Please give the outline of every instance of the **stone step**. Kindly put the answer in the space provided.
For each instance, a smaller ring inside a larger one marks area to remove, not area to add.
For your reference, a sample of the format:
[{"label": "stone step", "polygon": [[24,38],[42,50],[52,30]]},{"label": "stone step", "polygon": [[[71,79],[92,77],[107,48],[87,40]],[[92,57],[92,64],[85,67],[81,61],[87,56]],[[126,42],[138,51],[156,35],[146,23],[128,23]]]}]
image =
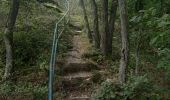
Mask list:
[{"label": "stone step", "polygon": [[73,73],[66,76],[63,76],[63,79],[62,84],[64,88],[66,91],[69,90],[75,90],[84,89],[88,87],[89,89],[92,85],[91,81],[92,73],[90,72],[76,72],[78,73]]},{"label": "stone step", "polygon": [[74,91],[76,90],[72,91],[68,93],[67,94],[67,95],[64,100],[90,100],[91,92],[87,90],[83,91],[79,90],[80,91]]},{"label": "stone step", "polygon": [[63,79],[69,80],[77,78],[88,78],[92,76],[92,73],[90,72],[78,72],[76,73],[70,73],[65,76],[63,76]]},{"label": "stone step", "polygon": [[96,65],[92,63],[88,62],[90,63],[70,63],[64,66],[63,69],[63,74],[65,75],[70,73],[74,73],[82,71],[87,71],[88,72],[94,70],[99,70],[100,68]]},{"label": "stone step", "polygon": [[71,97],[67,100],[90,100],[90,98],[88,97]]}]

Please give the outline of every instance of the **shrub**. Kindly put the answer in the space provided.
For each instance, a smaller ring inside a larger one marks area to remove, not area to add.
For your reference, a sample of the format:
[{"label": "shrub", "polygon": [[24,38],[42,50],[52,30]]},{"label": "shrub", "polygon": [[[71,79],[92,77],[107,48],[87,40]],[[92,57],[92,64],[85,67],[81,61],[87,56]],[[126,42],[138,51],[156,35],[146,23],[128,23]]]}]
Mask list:
[{"label": "shrub", "polygon": [[[101,84],[100,88],[95,91],[92,98],[94,99],[92,100],[149,100],[147,99],[152,100],[161,100],[158,93],[157,94],[156,89],[147,78],[145,74],[144,76],[139,76],[131,77],[127,83],[122,86],[118,84],[115,84],[110,81],[106,81]],[[157,91],[161,90],[157,88]]]},{"label": "shrub", "polygon": [[28,94],[32,96],[33,96],[34,100],[46,100],[43,98],[46,98],[47,90],[48,92],[47,86],[39,86],[41,85],[33,86],[32,84],[20,83],[16,85],[15,85],[11,83],[10,84],[8,83],[3,83],[5,84],[1,84],[0,87],[0,95],[9,96],[13,96],[13,97],[17,96],[16,97],[20,95],[26,96]]},{"label": "shrub", "polygon": [[102,83],[100,88],[95,91],[92,97],[92,100],[120,100],[120,96],[118,96],[119,94],[118,90],[119,91],[120,91],[120,87],[116,85],[112,85],[114,84],[109,80],[106,80],[106,81]]}]

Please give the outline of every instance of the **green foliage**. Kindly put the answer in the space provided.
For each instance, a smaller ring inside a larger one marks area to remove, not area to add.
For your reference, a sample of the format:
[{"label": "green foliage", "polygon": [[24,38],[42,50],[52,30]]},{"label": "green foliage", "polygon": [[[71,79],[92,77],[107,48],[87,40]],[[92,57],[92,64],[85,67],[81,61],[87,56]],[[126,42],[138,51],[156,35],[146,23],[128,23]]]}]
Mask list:
[{"label": "green foliage", "polygon": [[[38,72],[45,71],[43,70],[47,71],[48,64],[51,51],[52,35],[55,22],[60,16],[55,10],[46,8],[35,0],[25,0],[27,1],[20,0],[20,8],[19,13],[13,35],[14,35],[13,40],[14,38],[14,57],[15,75],[17,75],[13,77],[17,78],[17,83],[15,84],[0,84],[0,95],[7,95],[11,96],[26,95],[28,94],[34,97],[34,100],[43,100],[45,99],[47,95],[47,91],[46,80],[44,80],[45,84],[45,86],[40,83],[34,84],[22,83],[18,83],[18,79],[23,75],[26,76],[34,71],[38,70]],[[0,76],[1,78],[4,72],[5,60],[5,49],[3,39],[4,23],[3,21],[3,25],[0,20],[0,24],[2,27],[0,26]],[[9,7],[8,3],[2,3],[1,0],[0,1],[0,17],[1,19],[1,14],[6,17],[9,12],[8,6]],[[7,19],[3,19],[4,22]],[[60,43],[63,45],[63,42]],[[66,42],[64,45],[67,44]]]},{"label": "green foliage", "polygon": [[5,14],[9,13],[7,12],[9,9],[9,1],[7,0],[1,0],[0,4],[1,8],[0,6],[0,12],[4,14]]},{"label": "green foliage", "polygon": [[169,63],[170,59],[170,49],[164,48],[166,49],[161,50],[159,53],[160,59],[158,63],[158,68],[163,68],[168,71],[170,72],[170,61]]},{"label": "green foliage", "polygon": [[[170,41],[169,36],[170,38],[170,32],[169,28],[170,24],[170,15],[168,14],[164,14],[160,16],[157,15],[157,9],[154,7],[152,7],[146,10],[141,10],[130,19],[130,24],[131,30],[130,30],[132,34],[130,36],[130,41],[132,50],[135,51],[134,48],[136,48],[136,41],[140,41],[139,44],[140,52],[143,52],[144,56],[145,55],[149,54],[147,52],[149,51],[150,54],[154,56],[156,53],[157,57],[154,58],[159,58],[158,57],[159,53],[163,50],[167,48],[168,49],[170,49]],[[163,58],[165,63],[165,59],[168,61],[168,59],[166,58]],[[154,59],[156,60],[158,59]]]},{"label": "green foliage", "polygon": [[[46,17],[46,14],[49,15],[48,13],[54,12],[56,11],[46,9],[46,8],[37,3],[36,0],[23,1],[21,0],[19,14],[17,19],[16,26],[14,34],[14,53],[15,57],[14,58],[15,66],[17,67],[30,66],[41,65],[41,67],[49,60],[49,56],[51,44],[51,34],[48,34],[53,32],[54,20],[53,15],[49,17]],[[0,66],[4,66],[5,58],[5,49],[4,44],[5,43],[1,42],[0,49]],[[2,5],[0,8],[0,12],[2,12],[2,15],[6,15],[6,17],[9,10],[9,6],[8,2],[0,2],[0,5]],[[3,39],[3,34],[0,34],[0,40]],[[0,29],[1,33],[5,30],[3,30]],[[43,58],[43,62],[42,60]]]},{"label": "green foliage", "polygon": [[46,96],[48,90],[46,86],[39,86],[41,85],[34,86],[31,84],[21,83],[16,85],[9,83],[11,84],[7,83],[3,83],[5,84],[1,84],[0,87],[0,95],[8,95],[8,96],[12,95],[10,96],[15,95],[20,95],[29,94],[33,96],[34,98],[34,100],[43,100]]},{"label": "green foliage", "polygon": [[[59,9],[56,2],[55,6],[53,0],[20,0],[21,3],[19,13],[18,19],[16,24],[16,28],[14,34],[14,55],[16,70],[21,70],[17,72],[22,72],[22,68],[23,69],[30,68],[35,71],[35,67],[42,70],[47,70],[51,44],[51,34],[53,33],[54,23],[57,19],[56,20],[56,15],[59,19],[59,14],[55,9],[57,9],[60,13],[63,6]],[[169,3],[170,5],[170,0],[141,0],[143,5],[138,5],[138,0],[128,0],[128,8],[130,20],[130,47],[130,62],[128,70],[134,69],[135,62],[135,57],[136,41],[140,39],[140,52],[142,56],[146,56],[145,60],[149,62],[148,58],[157,63],[157,69],[164,69],[168,73],[165,79],[169,79],[170,71],[170,38],[169,40],[170,34],[170,10]],[[149,100],[160,100],[161,97],[159,93],[154,91],[156,90],[159,91],[160,89],[154,86],[150,80],[145,76],[137,76],[133,77],[129,77],[127,83],[122,86],[114,83],[109,80],[102,83],[100,88],[94,93],[93,98],[95,100]],[[0,94],[20,94],[31,93],[36,100],[43,100],[47,92],[47,87],[39,85],[34,86],[31,84],[21,83],[16,85],[6,84],[0,84]],[[9,0],[0,0],[0,18],[2,21],[0,19],[0,42],[2,38],[3,27],[4,28],[5,19],[9,12]],[[71,37],[67,31],[60,41],[59,47],[59,54],[67,53],[67,50],[72,48],[69,38]],[[96,51],[82,56],[86,58],[90,58],[97,63],[102,64],[105,60],[104,56]],[[0,44],[0,67],[4,69],[5,55],[5,47],[2,41]],[[100,73],[94,72],[94,76],[92,78],[93,82],[100,83],[102,76]],[[114,64],[109,65],[109,71],[113,73],[116,69],[114,65],[118,66],[120,62],[114,62]],[[101,6],[100,0],[95,0],[98,4],[99,13],[102,7]],[[137,6],[143,6],[143,9],[138,10]],[[118,58],[119,55],[114,55],[114,58]],[[140,59],[146,66],[146,62],[143,62],[143,58]],[[4,71],[0,69],[1,75]],[[45,8],[42,3],[46,4]],[[89,0],[85,3],[89,4]],[[109,0],[110,3],[113,0]],[[49,3],[43,3],[47,1]],[[98,18],[101,20],[101,16]],[[55,8],[53,9],[48,9],[50,8]],[[79,20],[82,19],[78,17]],[[150,67],[149,65],[145,67]]]},{"label": "green foliage", "polygon": [[151,93],[155,91],[154,90],[151,83],[147,78],[146,75],[144,76],[137,76],[131,77],[127,83],[127,84],[124,85],[124,98],[126,99],[130,98],[128,99],[137,100],[135,99],[140,100],[146,100],[148,98],[152,98],[152,94],[154,93]]},{"label": "green foliage", "polygon": [[[133,18],[129,21],[133,23],[135,23],[133,24],[132,24],[134,28],[139,28],[139,27],[143,29],[144,33],[146,30],[148,34],[147,34],[150,38],[150,45],[154,46],[158,48],[170,47],[168,46],[170,46],[169,42],[170,44],[169,36],[170,36],[169,32],[170,32],[169,28],[170,24],[170,16],[169,14],[165,14],[161,17],[157,17],[156,14],[156,10],[155,8],[151,8],[147,10],[143,10],[142,12],[143,12],[142,16],[141,14],[137,16],[131,17]],[[140,25],[135,26],[135,24],[138,24]]]},{"label": "green foliage", "polygon": [[12,83],[10,82],[6,82],[2,84],[0,84],[0,95],[5,94],[10,94],[12,90]]},{"label": "green foliage", "polygon": [[157,91],[160,91],[159,88],[154,87],[151,83],[146,76],[146,75],[142,76],[131,77],[127,83],[122,86],[117,84],[114,84],[110,81],[106,81],[102,83],[100,88],[96,90],[96,91],[93,96],[93,100],[149,100],[161,100],[161,96],[160,95]]},{"label": "green foliage", "polygon": [[152,45],[154,47],[162,49],[165,48],[170,48],[170,42],[169,38],[170,34],[169,32],[170,32],[169,28],[170,24],[170,15],[167,14],[163,15],[163,16],[159,18],[155,18],[155,22],[153,23],[156,24],[152,27],[155,27],[152,29],[156,28],[156,30],[152,32],[151,36],[152,36],[150,43],[150,45]]},{"label": "green foliage", "polygon": [[49,48],[49,44],[51,43],[47,42],[47,41],[51,40],[47,37],[49,37],[48,34],[45,34],[41,32],[36,31],[38,30],[33,30],[28,33],[23,32],[19,32],[14,34],[14,48],[18,48],[16,49],[15,50],[15,64],[18,66],[26,66],[24,65],[25,63],[28,67],[28,63],[30,65],[35,65],[37,62],[37,58],[38,60],[40,56],[43,55],[42,52],[49,51],[49,50],[45,48]]},{"label": "green foliage", "polygon": [[93,95],[92,100],[120,100],[120,98],[116,95],[120,95],[118,94],[119,88],[118,86],[114,86],[112,82],[108,80],[102,83],[100,88],[96,90],[96,91]]},{"label": "green foliage", "polygon": [[91,79],[94,83],[98,83],[101,82],[102,78],[102,76],[99,72],[95,71],[94,70],[93,75]]}]

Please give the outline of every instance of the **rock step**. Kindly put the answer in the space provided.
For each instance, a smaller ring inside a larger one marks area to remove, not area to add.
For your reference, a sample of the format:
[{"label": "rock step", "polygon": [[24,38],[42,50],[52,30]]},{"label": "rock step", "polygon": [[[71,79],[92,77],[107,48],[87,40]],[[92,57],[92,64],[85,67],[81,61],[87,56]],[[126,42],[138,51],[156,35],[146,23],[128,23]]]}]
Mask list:
[{"label": "rock step", "polygon": [[63,86],[64,87],[66,91],[71,90],[75,90],[84,89],[88,87],[89,89],[92,85],[91,80],[90,80],[92,76],[92,73],[90,72],[76,72],[78,73],[73,73],[66,76],[63,76],[62,82]]},{"label": "rock step", "polygon": [[74,73],[82,71],[87,71],[88,72],[94,70],[99,70],[100,68],[96,65],[92,63],[88,62],[90,63],[70,63],[64,66],[63,70],[63,74],[66,75],[70,73]]},{"label": "rock step", "polygon": [[90,100],[91,92],[88,90],[82,90],[84,91],[81,90],[77,91],[73,90],[75,91],[70,91],[64,100]]},{"label": "rock step", "polygon": [[88,97],[70,97],[70,98],[66,100],[90,100],[90,98]]},{"label": "rock step", "polygon": [[90,72],[79,72],[75,73],[71,73],[66,76],[63,76],[63,79],[68,80],[74,79],[77,78],[88,78],[92,76],[92,73]]}]

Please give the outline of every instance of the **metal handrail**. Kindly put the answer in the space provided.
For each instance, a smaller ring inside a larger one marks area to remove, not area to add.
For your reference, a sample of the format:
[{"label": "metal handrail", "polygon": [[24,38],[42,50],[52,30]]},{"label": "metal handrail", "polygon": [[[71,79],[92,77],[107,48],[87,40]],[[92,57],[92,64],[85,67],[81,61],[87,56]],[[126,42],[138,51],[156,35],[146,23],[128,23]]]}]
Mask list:
[{"label": "metal handrail", "polygon": [[56,62],[57,53],[59,38],[60,38],[62,34],[64,29],[58,34],[59,29],[59,25],[65,18],[69,11],[69,0],[66,0],[67,6],[64,7],[67,9],[67,10],[63,16],[58,20],[60,21],[57,21],[55,27],[53,35],[53,42],[51,55],[50,62],[49,71],[49,75],[48,90],[48,100],[52,100],[54,99],[53,94],[53,88],[54,74],[54,69]]}]

